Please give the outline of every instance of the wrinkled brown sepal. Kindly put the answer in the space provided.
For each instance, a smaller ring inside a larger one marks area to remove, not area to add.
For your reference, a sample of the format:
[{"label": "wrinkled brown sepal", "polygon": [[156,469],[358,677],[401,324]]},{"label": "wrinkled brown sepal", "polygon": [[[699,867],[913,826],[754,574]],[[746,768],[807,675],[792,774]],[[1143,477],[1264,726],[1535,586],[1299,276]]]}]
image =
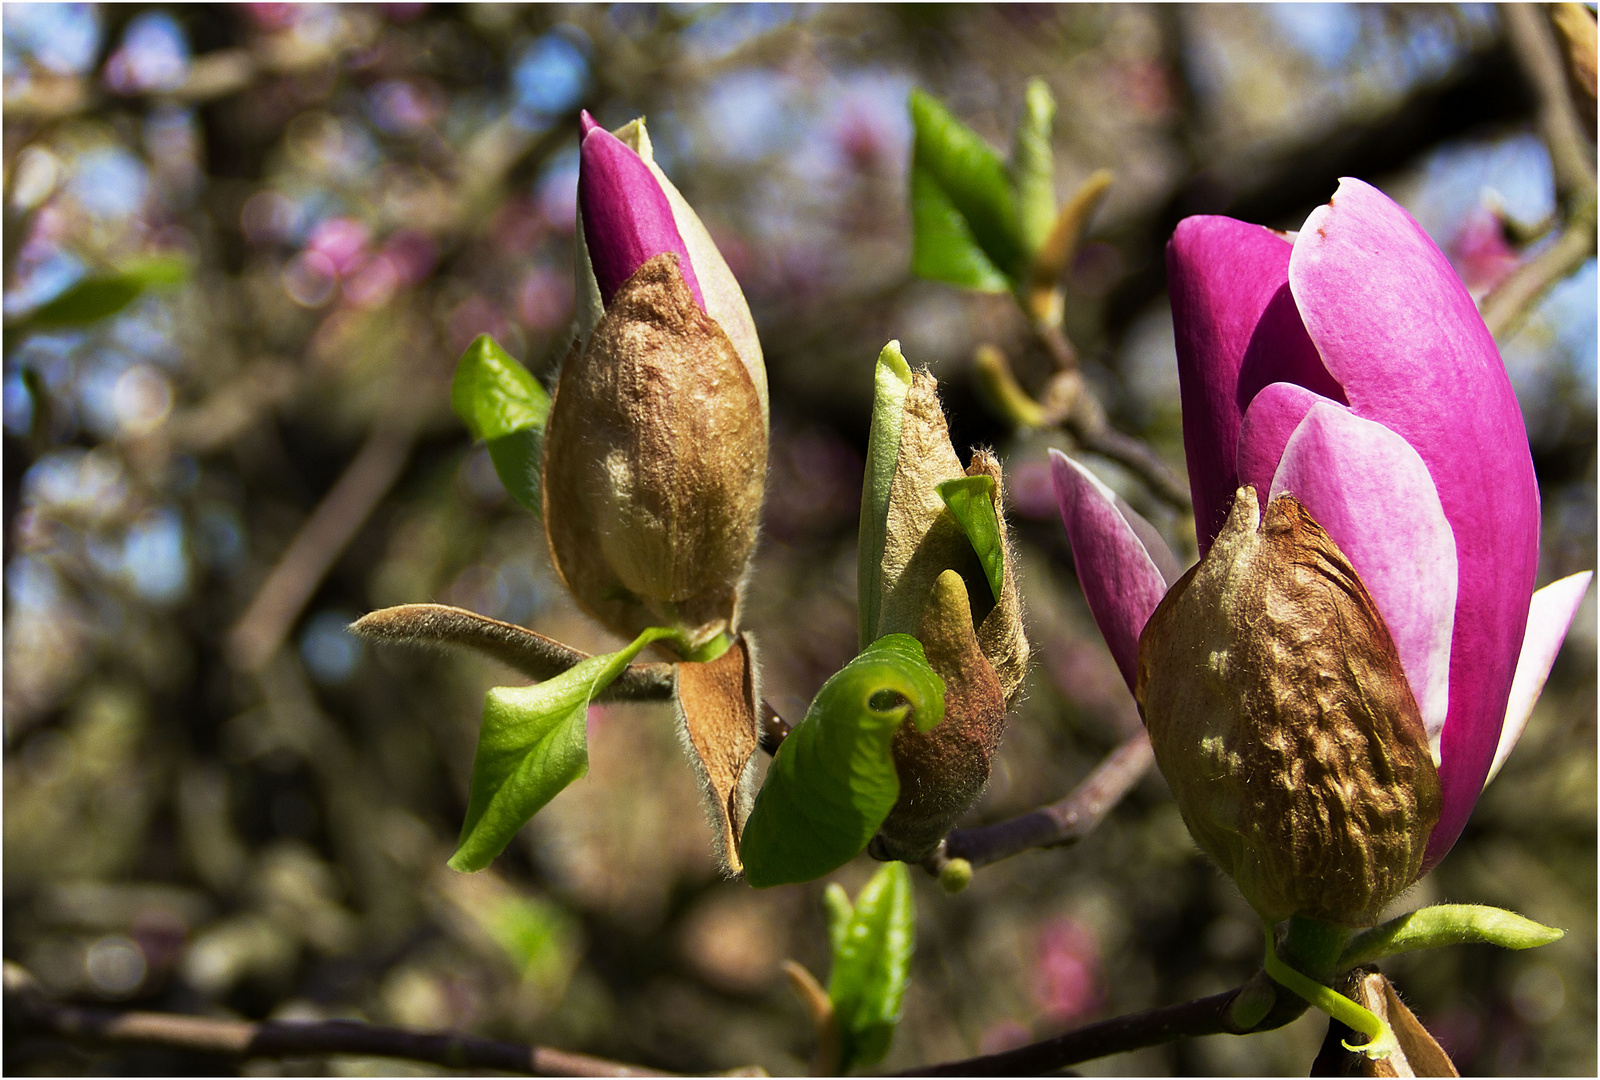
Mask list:
[{"label": "wrinkled brown sepal", "polygon": [[750,767],[760,736],[756,657],[749,638],[742,635],[720,656],[710,662],[677,664],[676,705],[680,736],[702,788],[720,860],[729,875],[743,872],[737,851],[741,831],[751,807],[753,771]]},{"label": "wrinkled brown sepal", "polygon": [[898,801],[881,827],[875,854],[908,862],[918,862],[929,855],[957,820],[970,809],[984,790],[1004,730],[1006,706],[1002,687],[972,628],[967,590],[959,573],[948,569],[935,581],[917,634],[931,667],[945,682],[945,717],[936,727],[920,733],[908,717],[893,736],[892,751],[901,789]]},{"label": "wrinkled brown sepal", "polygon": [[759,395],[728,336],[695,302],[671,253],[647,260],[620,288],[589,339],[565,358],[553,402],[543,455],[543,509],[553,561],[575,598],[588,612],[619,635],[631,638],[651,624],[684,627],[697,645],[735,623],[739,587],[755,545],[764,484],[767,451],[765,421]]},{"label": "wrinkled brown sepal", "polygon": [[1243,488],[1208,555],[1170,590],[1141,633],[1136,694],[1160,766],[1195,841],[1236,881],[1248,902],[1270,923],[1297,914],[1345,926],[1372,925],[1382,908],[1415,880],[1440,807],[1440,787],[1420,715],[1386,626],[1351,564],[1291,494],[1273,500],[1262,519],[1253,489]]}]

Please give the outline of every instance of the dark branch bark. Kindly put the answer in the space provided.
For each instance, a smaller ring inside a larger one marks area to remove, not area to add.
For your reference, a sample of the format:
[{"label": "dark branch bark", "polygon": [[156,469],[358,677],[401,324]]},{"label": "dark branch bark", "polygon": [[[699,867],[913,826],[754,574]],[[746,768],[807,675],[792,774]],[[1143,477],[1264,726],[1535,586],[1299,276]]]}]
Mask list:
[{"label": "dark branch bark", "polygon": [[[1189,1038],[1220,1034],[1244,1034],[1275,1029],[1297,1019],[1307,1008],[1306,1003],[1259,974],[1243,986],[1212,996],[1110,1019],[1009,1051],[938,1064],[895,1074],[909,1076],[1011,1076],[1049,1074],[1081,1062]],[[1256,1023],[1240,1024],[1240,1011],[1252,1003],[1258,1004]]]},{"label": "dark branch bark", "polygon": [[623,1077],[672,1075],[662,1072],[559,1049],[504,1042],[456,1033],[421,1033],[394,1027],[350,1021],[294,1022],[269,1021],[259,1023],[170,1014],[79,1007],[46,1000],[28,974],[15,964],[5,965],[5,1001],[8,1023],[19,1023],[24,1031],[105,1045],[149,1046],[242,1058],[300,1057],[339,1054],[371,1055],[425,1062],[452,1069],[487,1069],[540,1076]]},{"label": "dark branch bark", "polygon": [[944,857],[967,859],[975,869],[1030,849],[1063,846],[1078,842],[1095,829],[1113,808],[1137,783],[1154,760],[1148,736],[1142,730],[1111,753],[1084,781],[1062,800],[1010,820],[978,828],[954,830],[945,838]]}]

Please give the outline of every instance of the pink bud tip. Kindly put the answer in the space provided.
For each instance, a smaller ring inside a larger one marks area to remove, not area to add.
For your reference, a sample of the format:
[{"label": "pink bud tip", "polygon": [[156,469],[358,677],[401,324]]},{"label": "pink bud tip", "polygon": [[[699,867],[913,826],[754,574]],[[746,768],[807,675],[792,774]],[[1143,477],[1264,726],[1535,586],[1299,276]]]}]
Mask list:
[{"label": "pink bud tip", "polygon": [[586,110],[581,110],[580,115],[580,138],[586,137],[590,132],[599,126],[590,113]]},{"label": "pink bud tip", "polygon": [[679,231],[666,195],[650,170],[638,154],[584,113],[580,120],[586,130],[581,142],[578,192],[584,237],[603,303],[609,305],[619,288],[649,259],[668,251],[678,256],[680,270],[698,305],[705,311],[705,301],[685,243]]}]

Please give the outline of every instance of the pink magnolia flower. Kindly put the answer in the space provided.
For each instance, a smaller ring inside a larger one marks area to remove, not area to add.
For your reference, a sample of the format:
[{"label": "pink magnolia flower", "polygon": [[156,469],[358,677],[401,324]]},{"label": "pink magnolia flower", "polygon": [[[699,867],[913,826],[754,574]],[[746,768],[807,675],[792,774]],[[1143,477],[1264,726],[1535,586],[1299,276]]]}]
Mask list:
[{"label": "pink magnolia flower", "polygon": [[[1185,445],[1202,558],[1226,520],[1237,489],[1253,485],[1263,508],[1281,493],[1293,494],[1354,566],[1393,641],[1427,733],[1441,788],[1442,812],[1428,837],[1423,872],[1435,865],[1456,841],[1483,788],[1517,741],[1592,575],[1580,573],[1534,592],[1540,529],[1539,495],[1522,417],[1498,352],[1468,293],[1437,246],[1402,208],[1369,184],[1346,178],[1331,201],[1313,212],[1299,233],[1289,235],[1222,217],[1190,217],[1179,224],[1167,254],[1181,384]],[[1135,683],[1140,632],[1177,576],[1177,565],[1155,531],[1080,464],[1054,452],[1053,483],[1089,605],[1131,689]]]}]

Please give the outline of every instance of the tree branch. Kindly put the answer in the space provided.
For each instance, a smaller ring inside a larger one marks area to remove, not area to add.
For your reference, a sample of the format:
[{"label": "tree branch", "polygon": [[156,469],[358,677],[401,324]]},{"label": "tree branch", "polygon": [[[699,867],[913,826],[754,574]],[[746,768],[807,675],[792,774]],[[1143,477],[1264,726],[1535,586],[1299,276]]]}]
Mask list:
[{"label": "tree branch", "polygon": [[1538,100],[1538,121],[1541,134],[1550,151],[1558,196],[1564,202],[1594,190],[1596,182],[1594,152],[1586,138],[1570,93],[1563,58],[1544,5],[1517,3],[1504,5],[1500,10],[1508,42],[1519,67]]},{"label": "tree branch", "polygon": [[983,827],[953,830],[947,837],[942,850],[945,859],[963,858],[977,868],[1031,849],[1070,845],[1083,839],[1101,823],[1111,810],[1138,782],[1154,760],[1148,737],[1142,730],[1109,754],[1084,781],[1063,799],[1010,820]]},{"label": "tree branch", "polygon": [[1593,148],[1585,136],[1568,87],[1565,67],[1555,34],[1541,5],[1509,4],[1501,8],[1507,39],[1521,72],[1537,97],[1539,129],[1550,154],[1564,222],[1561,234],[1548,248],[1531,258],[1482,300],[1480,309],[1486,325],[1497,339],[1503,340],[1520,327],[1546,292],[1596,252],[1596,181]]},{"label": "tree branch", "polygon": [[42,1034],[115,1046],[154,1046],[195,1053],[243,1058],[301,1057],[335,1054],[371,1055],[425,1062],[452,1069],[487,1069],[540,1076],[622,1077],[665,1076],[670,1074],[560,1049],[503,1042],[456,1033],[422,1033],[395,1027],[351,1021],[291,1022],[247,1022],[185,1015],[78,1007],[45,999],[29,973],[9,961],[4,968],[5,1002],[8,1021],[20,1021],[26,1029]]},{"label": "tree branch", "polygon": [[1241,987],[1201,999],[1165,1006],[1096,1023],[1017,1049],[919,1068],[896,1074],[906,1076],[996,1076],[1039,1075],[1098,1058],[1184,1039],[1219,1034],[1245,1034],[1276,1029],[1298,1018],[1308,1008],[1305,1002],[1259,973]]},{"label": "tree branch", "polygon": [[413,446],[415,429],[413,424],[378,425],[301,527],[256,594],[247,610],[227,633],[227,649],[230,660],[243,671],[260,671],[278,650],[299,615],[337,559],[403,471]]}]

